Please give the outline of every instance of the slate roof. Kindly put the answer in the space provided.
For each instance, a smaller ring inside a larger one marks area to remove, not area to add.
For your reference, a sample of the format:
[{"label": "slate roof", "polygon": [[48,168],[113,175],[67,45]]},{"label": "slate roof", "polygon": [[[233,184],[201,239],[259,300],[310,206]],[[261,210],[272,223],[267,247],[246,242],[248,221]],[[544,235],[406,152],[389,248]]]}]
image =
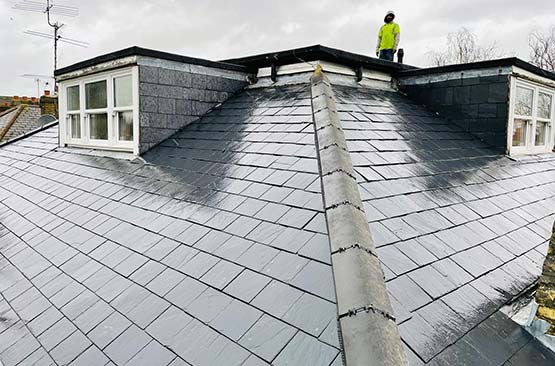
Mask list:
[{"label": "slate roof", "polygon": [[[337,330],[337,308],[314,136],[310,83],[247,89],[141,157],[132,161],[80,154],[78,150],[58,150],[56,126],[0,148],[0,358],[4,365],[115,365],[342,365]],[[444,359],[462,361],[473,349],[491,365],[532,363],[530,350],[539,346],[496,310],[534,283],[539,273],[554,216],[555,158],[553,154],[516,161],[497,154],[476,139],[398,93],[358,86],[332,85],[371,230],[383,268],[400,332],[412,365],[429,364],[443,365]],[[476,344],[484,329],[501,335],[488,345]],[[494,345],[499,348],[499,360],[486,353]],[[509,334],[515,335],[514,342],[506,342]]]},{"label": "slate roof", "polygon": [[[18,114],[18,107],[6,111],[0,115],[0,142],[8,141],[41,127],[41,123],[39,122],[39,118],[41,115],[41,108],[37,105],[24,105],[22,111]],[[17,118],[10,125],[9,123],[13,117]]]},{"label": "slate roof", "polygon": [[339,111],[355,170],[358,174],[359,187],[379,257],[382,263],[403,340],[421,361],[428,362],[457,340],[491,315],[505,303],[532,285],[540,274],[555,213],[555,153],[518,161],[497,154],[475,138],[395,92],[377,91],[359,87],[334,86]]},{"label": "slate roof", "polygon": [[3,324],[0,356],[5,365],[16,364],[27,356],[47,364],[119,364],[158,364],[229,365],[300,364],[327,365],[340,361],[337,334],[335,297],[329,262],[329,252],[314,145],[309,85],[248,91],[143,156],[144,163],[86,156],[68,152],[56,152],[56,127],[0,149],[1,280]]}]

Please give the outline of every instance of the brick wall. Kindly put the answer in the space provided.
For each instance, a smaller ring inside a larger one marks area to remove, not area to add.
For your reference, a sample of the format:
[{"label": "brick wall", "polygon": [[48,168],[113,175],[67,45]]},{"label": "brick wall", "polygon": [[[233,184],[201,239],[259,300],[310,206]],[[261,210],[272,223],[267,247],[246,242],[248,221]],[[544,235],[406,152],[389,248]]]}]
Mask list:
[{"label": "brick wall", "polygon": [[400,89],[410,97],[434,110],[450,121],[483,140],[484,142],[500,151],[505,152],[508,115],[509,81],[508,75],[480,76],[419,84],[404,84],[401,79]]},{"label": "brick wall", "polygon": [[143,153],[172,135],[180,129],[205,114],[208,110],[225,101],[234,93],[240,90],[247,84],[245,73],[217,69],[203,66],[184,64],[161,60],[152,60],[139,63],[140,136],[139,141],[139,152]]},{"label": "brick wall", "polygon": [[40,97],[40,102],[41,114],[43,115],[48,114],[58,118],[58,100],[57,96],[46,96],[46,95]]},{"label": "brick wall", "polygon": [[549,322],[551,326],[546,333],[555,337],[555,223],[553,227],[553,233],[548,248],[547,255],[544,262],[542,274],[540,278],[536,295],[536,301],[538,304],[538,308],[536,316]]}]

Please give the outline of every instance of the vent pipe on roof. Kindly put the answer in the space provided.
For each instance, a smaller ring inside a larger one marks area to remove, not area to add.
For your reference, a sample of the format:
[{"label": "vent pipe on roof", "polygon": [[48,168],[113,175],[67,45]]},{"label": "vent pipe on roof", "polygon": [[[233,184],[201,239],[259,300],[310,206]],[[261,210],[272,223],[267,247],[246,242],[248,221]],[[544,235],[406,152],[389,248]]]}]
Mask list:
[{"label": "vent pipe on roof", "polygon": [[404,55],[404,49],[400,48],[397,53],[398,63],[402,64],[403,63]]}]

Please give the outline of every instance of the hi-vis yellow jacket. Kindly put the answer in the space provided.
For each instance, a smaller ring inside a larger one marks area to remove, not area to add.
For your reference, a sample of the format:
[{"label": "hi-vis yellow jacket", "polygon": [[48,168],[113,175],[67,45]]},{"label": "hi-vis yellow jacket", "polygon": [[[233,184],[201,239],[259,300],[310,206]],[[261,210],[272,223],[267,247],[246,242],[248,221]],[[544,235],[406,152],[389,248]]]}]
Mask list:
[{"label": "hi-vis yellow jacket", "polygon": [[385,49],[397,49],[399,44],[400,38],[400,28],[398,24],[392,21],[392,22],[384,24],[380,29],[378,35],[378,40],[376,48],[376,52]]}]

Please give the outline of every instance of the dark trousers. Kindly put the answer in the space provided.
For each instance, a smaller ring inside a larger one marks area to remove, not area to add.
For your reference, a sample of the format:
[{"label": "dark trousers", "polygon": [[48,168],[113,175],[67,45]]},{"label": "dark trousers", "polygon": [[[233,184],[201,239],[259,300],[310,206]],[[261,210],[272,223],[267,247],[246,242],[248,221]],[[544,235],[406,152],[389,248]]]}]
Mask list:
[{"label": "dark trousers", "polygon": [[391,61],[395,60],[394,59],[394,54],[392,49],[381,49],[379,55],[379,59]]}]

